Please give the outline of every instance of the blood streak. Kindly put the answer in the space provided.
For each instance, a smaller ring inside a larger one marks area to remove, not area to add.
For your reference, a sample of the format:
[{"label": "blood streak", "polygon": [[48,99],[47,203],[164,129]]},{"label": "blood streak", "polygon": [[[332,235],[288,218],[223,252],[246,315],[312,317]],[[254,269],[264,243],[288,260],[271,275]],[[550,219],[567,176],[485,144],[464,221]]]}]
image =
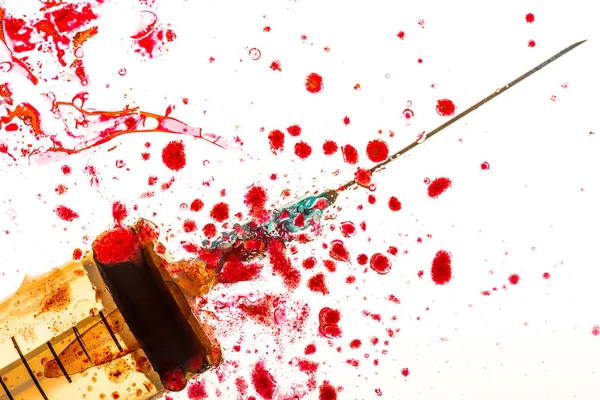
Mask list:
[{"label": "blood streak", "polygon": [[68,222],[70,222],[78,218],[79,214],[71,209],[67,207],[63,206],[60,206],[56,207],[55,212],[59,218]]},{"label": "blood streak", "polygon": [[306,77],[305,86],[307,91],[314,94],[321,92],[323,89],[323,80],[321,76],[319,74],[315,73],[311,73]]},{"label": "blood streak", "polygon": [[455,109],[456,109],[455,105],[451,100],[447,99],[441,99],[437,101],[436,109],[437,113],[441,116],[451,116],[455,113]]},{"label": "blood streak", "polygon": [[256,363],[252,371],[251,380],[255,390],[263,399],[269,400],[273,399],[277,388],[277,384],[270,372],[266,368],[263,361],[259,361],[261,362]]},{"label": "blood streak", "polygon": [[281,276],[285,286],[292,290],[298,288],[300,281],[300,271],[293,267],[290,260],[286,255],[286,250],[285,245],[281,240],[273,239],[269,241],[267,248],[267,253],[274,272]]},{"label": "blood streak", "polygon": [[386,160],[389,154],[389,150],[387,144],[383,141],[376,139],[377,140],[370,141],[367,145],[366,149],[368,158],[373,162],[381,162]]},{"label": "blood streak", "polygon": [[428,195],[432,198],[436,198],[449,188],[451,185],[451,180],[445,177],[441,177],[434,180],[429,184],[428,189]]},{"label": "blood streak", "polygon": [[437,285],[441,285],[445,284],[449,282],[452,274],[450,254],[447,251],[441,250],[437,252],[437,253],[432,263],[431,270],[431,275],[432,279]]},{"label": "blood streak", "polygon": [[186,164],[185,145],[180,141],[172,141],[163,148],[162,154],[162,160],[166,167],[172,170],[177,171],[183,168]]}]

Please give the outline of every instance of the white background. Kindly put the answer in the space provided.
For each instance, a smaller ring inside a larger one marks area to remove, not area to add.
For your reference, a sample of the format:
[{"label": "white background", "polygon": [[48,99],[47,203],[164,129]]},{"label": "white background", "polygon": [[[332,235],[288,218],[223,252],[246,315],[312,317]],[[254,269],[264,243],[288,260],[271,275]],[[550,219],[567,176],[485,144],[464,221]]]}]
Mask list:
[{"label": "white background", "polygon": [[[278,195],[287,188],[295,199],[312,190],[335,187],[352,177],[356,167],[343,163],[340,153],[326,158],[320,149],[325,138],[358,147],[362,166],[371,167],[364,152],[366,142],[380,136],[394,151],[413,141],[420,132],[433,129],[446,120],[434,111],[437,99],[451,98],[459,112],[572,43],[587,38],[588,42],[433,138],[375,177],[377,204],[368,205],[366,188],[340,195],[336,220],[326,221],[323,236],[308,245],[300,245],[294,263],[300,268],[303,257],[328,258],[320,244],[341,237],[339,230],[329,232],[329,225],[348,220],[367,223],[367,230],[345,241],[354,260],[326,277],[331,294],[324,296],[307,291],[304,281],[312,274],[304,271],[301,288],[289,296],[289,303],[306,301],[312,310],[303,338],[296,339],[288,332],[274,338],[273,330],[248,321],[239,325],[225,312],[218,325],[227,364],[221,367],[222,383],[212,371],[203,376],[211,398],[236,399],[235,377],[249,378],[249,369],[261,358],[279,383],[279,397],[289,394],[293,384],[304,385],[307,377],[287,362],[303,355],[304,346],[314,342],[319,350],[310,359],[321,363],[315,378],[344,388],[337,394],[340,399],[374,399],[378,388],[387,399],[566,399],[594,399],[600,397],[600,336],[591,335],[593,327],[600,324],[598,305],[599,150],[600,146],[598,32],[593,2],[511,1],[498,2],[440,1],[175,1],[157,0],[152,6],[124,1],[102,4],[99,34],[83,46],[90,83],[85,89],[77,82],[48,81],[35,87],[16,74],[6,73],[1,78],[14,84],[16,102],[28,101],[43,108],[42,94],[51,91],[66,101],[83,89],[90,93],[89,107],[115,111],[131,103],[158,114],[174,103],[173,117],[229,138],[238,136],[245,142],[241,151],[225,151],[201,140],[158,133],[123,136],[102,147],[39,167],[0,156],[0,229],[0,264],[4,296],[9,294],[24,272],[37,273],[67,261],[76,247],[88,251],[95,236],[112,225],[111,204],[117,200],[127,204],[130,224],[140,217],[153,219],[169,237],[166,246],[176,258],[190,256],[179,246],[180,240],[201,240],[201,233],[184,234],[182,221],[192,217],[200,227],[209,221],[208,211],[216,201],[228,201],[233,213],[246,211],[242,197],[252,183],[267,187],[272,208],[288,203]],[[178,35],[161,56],[150,59],[134,54],[129,36],[135,31],[141,10],[151,10]],[[215,290],[212,298],[284,292],[280,279],[265,271],[259,281]],[[354,262],[359,253],[383,252],[392,244],[400,249],[389,275],[379,276]],[[341,309],[343,337],[330,341],[317,335],[317,313],[324,306]],[[447,286],[435,286],[429,277],[430,262],[440,248],[452,253],[453,278]],[[172,139],[185,140],[187,167],[173,174],[160,161],[161,149]],[[296,123],[303,127],[301,138],[286,137],[286,151],[276,156],[269,151],[267,132]],[[450,177],[453,186],[437,199],[429,199],[424,178]],[[33,1],[6,1],[9,15],[32,14],[40,4]],[[305,76],[313,71],[323,76],[324,91],[315,95],[304,90]],[[303,162],[293,154],[293,144],[298,138],[313,146],[313,154]],[[81,216],[73,222],[61,221],[52,210],[59,205],[71,207]],[[168,192],[147,185],[148,175],[158,176],[160,183],[177,178]],[[200,197],[207,206],[199,215],[179,207]],[[394,214],[385,205],[392,194],[402,200],[403,210]],[[98,169],[99,185],[90,185],[85,165]],[[381,324],[361,315],[362,309],[382,314]],[[410,100],[415,117],[408,121],[401,115]],[[358,351],[347,346],[356,337],[364,343]],[[70,188],[64,196],[54,193],[58,183]],[[247,54],[252,47],[262,51],[256,62]],[[269,69],[272,60],[281,60],[281,72]],[[513,272],[522,278],[516,286],[507,282]],[[349,357],[362,361],[358,369],[345,363]],[[401,299],[400,306],[385,300],[390,293]],[[148,189],[157,192],[152,199],[139,199]],[[349,273],[358,277],[355,285],[344,283]],[[230,351],[241,336],[242,353]],[[74,171],[67,177],[60,172],[65,163]],[[526,13],[536,15],[532,25],[525,22]],[[124,160],[128,169],[115,167],[116,160]],[[387,328],[401,330],[390,340]],[[368,342],[373,335],[381,340],[376,347]],[[149,162],[140,157],[145,150],[152,154]],[[400,374],[402,367],[411,370],[407,379]],[[479,164],[488,161],[491,169],[482,171]],[[348,127],[341,122],[346,115],[352,120]],[[395,36],[401,29],[406,35],[404,41]],[[488,298],[480,292],[497,288]],[[387,355],[381,353],[388,338]],[[316,391],[305,398],[319,398]]]}]

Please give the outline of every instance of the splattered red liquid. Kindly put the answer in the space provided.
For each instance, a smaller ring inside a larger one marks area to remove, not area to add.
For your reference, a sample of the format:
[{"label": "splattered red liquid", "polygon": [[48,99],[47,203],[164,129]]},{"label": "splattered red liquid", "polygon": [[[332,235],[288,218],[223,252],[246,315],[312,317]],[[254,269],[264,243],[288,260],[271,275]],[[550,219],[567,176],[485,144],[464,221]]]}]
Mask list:
[{"label": "splattered red liquid", "polygon": [[329,256],[335,260],[343,262],[348,262],[350,259],[350,255],[348,250],[344,244],[341,240],[335,240],[331,242],[330,247]]},{"label": "splattered red liquid", "polygon": [[134,259],[138,251],[138,243],[137,238],[132,230],[124,227],[117,227],[100,235],[94,242],[92,248],[95,257],[100,263],[107,264],[116,264]]},{"label": "splattered red liquid", "polygon": [[437,101],[436,109],[437,113],[441,116],[445,116],[445,117],[454,115],[456,109],[455,105],[451,100],[447,99],[442,99]]},{"label": "splattered red liquid", "polygon": [[205,237],[207,238],[211,238],[216,236],[217,232],[216,226],[214,224],[210,223],[207,223],[202,229],[202,231]]},{"label": "splattered red liquid", "polygon": [[325,278],[324,274],[320,273],[310,278],[309,279],[307,285],[309,289],[313,292],[317,292],[326,295],[329,293],[325,280]]},{"label": "splattered red liquid", "polygon": [[287,128],[287,131],[290,135],[295,137],[300,135],[302,130],[300,126],[298,125],[292,125]]},{"label": "splattered red liquid", "polygon": [[338,151],[338,146],[336,142],[331,140],[326,140],[323,145],[323,148],[324,154],[329,156],[332,155]]},{"label": "splattered red liquid", "polygon": [[284,148],[285,137],[282,131],[278,130],[272,130],[269,134],[268,138],[270,142],[270,146],[271,150],[274,154],[277,154],[277,152],[282,151]]},{"label": "splattered red liquid", "polygon": [[294,147],[294,151],[297,156],[302,159],[306,159],[307,158],[311,155],[312,151],[312,150],[311,146],[304,142],[300,141],[300,142],[296,143]]},{"label": "splattered red liquid", "polygon": [[285,244],[282,241],[275,239],[269,241],[267,248],[267,253],[274,272],[282,277],[284,285],[290,289],[296,289],[299,285],[301,276],[300,271],[293,267],[289,258],[287,257]]},{"label": "splattered red liquid", "polygon": [[536,42],[533,40],[529,40],[528,43],[528,47],[532,47],[532,48],[536,46]]},{"label": "splattered red liquid", "polygon": [[437,253],[432,263],[431,270],[431,276],[433,281],[438,285],[443,285],[449,282],[452,274],[450,254],[447,251],[441,250],[437,252]]},{"label": "splattered red liquid", "polygon": [[191,220],[187,219],[189,220],[184,221],[183,228],[184,232],[189,233],[193,232],[197,230],[197,226],[195,221]]},{"label": "splattered red liquid", "polygon": [[318,74],[314,73],[310,73],[307,77],[306,79],[305,86],[307,91],[314,94],[321,92],[323,89],[323,81],[322,77]]},{"label": "splattered red liquid", "polygon": [[407,377],[409,374],[410,373],[408,368],[403,368],[401,372],[403,376]]},{"label": "splattered red liquid", "polygon": [[369,142],[366,149],[368,158],[373,162],[381,162],[386,160],[389,154],[389,150],[388,145],[383,141],[378,139]]},{"label": "splattered red liquid", "polygon": [[346,145],[342,147],[342,152],[344,161],[349,164],[356,164],[358,161],[359,155],[358,157],[358,152],[354,146],[350,145]]},{"label": "splattered red liquid", "polygon": [[215,204],[210,212],[210,217],[214,219],[214,220],[218,222],[222,222],[229,218],[229,207],[227,203],[221,202],[216,204]]},{"label": "splattered red liquid", "polygon": [[519,282],[520,278],[519,275],[515,274],[511,274],[508,279],[510,283],[510,284],[515,285]]},{"label": "splattered red liquid", "polygon": [[534,14],[530,13],[528,13],[525,17],[526,22],[529,23],[533,23],[535,19],[535,18]]},{"label": "splattered red liquid", "polygon": [[67,207],[63,206],[60,206],[56,207],[55,212],[59,218],[60,218],[65,221],[70,222],[78,218],[79,214],[71,209]]},{"label": "splattered red liquid", "polygon": [[273,377],[270,373],[266,368],[263,362],[258,362],[254,367],[252,371],[251,380],[255,390],[263,399],[267,400],[271,400],[274,396],[276,391],[277,385]]},{"label": "splattered red liquid", "polygon": [[380,253],[375,253],[371,258],[370,263],[370,267],[376,272],[381,275],[386,274],[391,270],[391,264],[388,258],[384,255]]},{"label": "splattered red liquid", "polygon": [[403,31],[399,31],[397,35],[398,38],[402,40],[405,38],[405,32]]},{"label": "splattered red liquid", "polygon": [[197,381],[189,384],[187,392],[188,398],[191,400],[200,400],[208,398],[208,392],[207,394],[205,383],[202,381]]},{"label": "splattered red liquid", "polygon": [[369,188],[372,178],[372,172],[366,169],[359,168],[355,173],[355,180],[358,185]]},{"label": "splattered red liquid", "polygon": [[388,205],[391,211],[397,211],[401,210],[401,202],[395,197],[393,196],[389,198]]},{"label": "splattered red liquid", "polygon": [[315,257],[310,257],[303,260],[302,264],[303,268],[308,269],[313,269],[316,265],[317,261]]},{"label": "splattered red liquid", "polygon": [[267,194],[264,188],[258,186],[254,186],[249,189],[244,198],[244,202],[249,209],[250,216],[256,220],[263,222],[268,216],[265,206],[267,201]]},{"label": "splattered red liquid", "polygon": [[114,202],[112,206],[112,214],[114,219],[117,224],[121,224],[123,221],[127,216],[127,210],[124,204],[120,202]]},{"label": "splattered red liquid", "polygon": [[172,170],[177,171],[183,168],[186,164],[186,157],[184,149],[184,144],[179,141],[172,141],[166,145],[162,152],[162,160],[166,167]]},{"label": "splattered red liquid", "polygon": [[338,325],[341,319],[341,315],[339,311],[332,309],[328,307],[325,307],[320,310],[319,315],[319,331],[323,336],[331,338],[341,337],[342,332]]},{"label": "splattered red liquid", "polygon": [[334,387],[331,385],[327,383],[323,383],[319,388],[319,400],[337,400],[337,393]]},{"label": "splattered red liquid", "polygon": [[428,187],[428,196],[432,198],[436,198],[439,196],[451,186],[451,180],[445,177],[440,177],[431,182]]},{"label": "splattered red liquid", "polygon": [[204,203],[199,199],[194,199],[190,205],[190,210],[194,212],[199,212],[204,207]]},{"label": "splattered red liquid", "polygon": [[483,170],[487,170],[491,167],[490,166],[488,162],[483,162],[481,165],[481,169]]},{"label": "splattered red liquid", "polygon": [[349,221],[344,222],[340,223],[340,232],[341,230],[343,236],[347,238],[355,235],[356,233],[356,227],[353,222]]}]

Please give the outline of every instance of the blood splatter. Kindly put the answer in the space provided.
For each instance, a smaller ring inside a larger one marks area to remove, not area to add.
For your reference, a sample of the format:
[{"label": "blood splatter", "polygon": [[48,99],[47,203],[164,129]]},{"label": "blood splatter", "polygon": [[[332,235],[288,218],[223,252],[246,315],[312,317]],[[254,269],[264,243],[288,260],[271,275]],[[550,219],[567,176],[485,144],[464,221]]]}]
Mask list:
[{"label": "blood splatter", "polygon": [[278,60],[274,60],[270,65],[270,69],[274,70],[272,71],[277,71],[281,72],[282,71],[281,66],[281,62]]},{"label": "blood splatter", "polygon": [[439,196],[451,186],[451,180],[445,177],[441,177],[434,180],[429,184],[428,189],[428,196],[432,198],[436,198]]},{"label": "blood splatter", "polygon": [[305,355],[308,355],[316,353],[316,347],[314,344],[310,344],[306,346],[304,352]]},{"label": "blood splatter", "polygon": [[190,205],[190,210],[194,212],[198,212],[204,207],[204,203],[199,199],[194,199]]},{"label": "blood splatter", "polygon": [[528,43],[528,47],[531,47],[532,48],[536,46],[536,42],[533,40],[529,40]]},{"label": "blood splatter", "polygon": [[263,361],[259,361],[261,362],[256,363],[252,371],[251,380],[255,390],[263,399],[267,400],[271,400],[274,396],[277,388],[277,384],[270,372],[266,368]]},{"label": "blood splatter", "polygon": [[229,218],[229,206],[228,204],[223,202],[218,202],[220,203],[215,204],[210,212],[210,217],[214,219],[214,220],[218,222],[222,222]]},{"label": "blood splatter", "polygon": [[450,255],[447,251],[441,250],[437,252],[437,253],[432,263],[431,270],[431,276],[433,281],[438,285],[443,285],[449,282],[451,278],[452,273],[451,264],[451,259]]},{"label": "blood splatter", "polygon": [[78,218],[79,214],[71,209],[65,206],[59,206],[54,210],[58,217],[65,221],[70,222]]},{"label": "blood splatter", "polygon": [[335,240],[331,242],[330,247],[329,256],[335,260],[343,262],[348,262],[350,258],[350,255],[348,250],[344,244],[341,240]]},{"label": "blood splatter", "polygon": [[211,238],[216,236],[217,232],[216,226],[212,223],[207,223],[202,229],[202,231],[205,237],[207,238]]},{"label": "blood splatter", "polygon": [[292,290],[298,288],[300,281],[300,271],[293,267],[291,261],[286,255],[286,249],[285,245],[282,241],[275,239],[269,241],[267,248],[267,253],[274,272],[281,276],[285,286]]},{"label": "blood splatter", "polygon": [[529,23],[533,23],[535,19],[535,18],[534,14],[530,13],[528,13],[525,17],[526,22]]},{"label": "blood splatter", "polygon": [[360,168],[355,172],[355,182],[361,186],[368,188],[370,186],[372,178],[372,172],[366,169]]},{"label": "blood splatter", "polygon": [[125,218],[126,218],[128,213],[126,208],[124,204],[120,202],[114,202],[112,206],[112,214],[114,219],[117,224],[121,224]]},{"label": "blood splatter", "polygon": [[162,155],[162,160],[166,167],[172,170],[177,171],[183,168],[186,164],[186,159],[185,150],[183,142],[179,141],[172,141],[163,148]]},{"label": "blood splatter", "polygon": [[183,224],[183,228],[184,232],[189,233],[193,232],[197,230],[197,226],[195,221],[188,219],[186,220],[185,220]]},{"label": "blood splatter", "polygon": [[219,274],[219,282],[224,283],[235,283],[245,281],[250,281],[255,279],[260,275],[261,267],[259,264],[248,263],[244,263],[234,255],[233,255],[228,258]]},{"label": "blood splatter", "polygon": [[344,222],[340,223],[340,232],[341,230],[343,236],[347,238],[355,235],[356,231],[356,227],[353,222],[349,221]]},{"label": "blood splatter", "polygon": [[323,89],[323,80],[321,76],[319,74],[315,73],[311,73],[306,77],[305,86],[307,91],[314,94],[321,92]]},{"label": "blood splatter", "polygon": [[408,373],[410,373],[408,368],[404,368],[401,370],[401,374],[406,377],[410,374]]},{"label": "blood splatter", "polygon": [[319,273],[319,274],[313,276],[313,277],[309,278],[307,285],[309,289],[313,292],[318,292],[324,294],[322,295],[327,295],[329,292],[325,281],[325,277],[323,273]]},{"label": "blood splatter", "polygon": [[404,40],[405,36],[405,32],[403,31],[399,31],[397,34],[397,36],[399,39]]},{"label": "blood splatter", "polygon": [[292,125],[287,128],[287,131],[291,136],[296,137],[300,135],[302,130],[300,126],[298,125]]},{"label": "blood splatter", "polygon": [[204,381],[197,381],[195,382],[191,382],[188,387],[187,392],[188,398],[191,400],[200,400],[204,399],[208,397],[208,393],[207,393]]},{"label": "blood splatter", "polygon": [[346,125],[349,125],[350,123],[350,118],[347,116],[346,115],[343,119],[343,123]]},{"label": "blood splatter", "polygon": [[401,210],[402,204],[401,206],[401,202],[395,197],[393,196],[389,198],[388,205],[391,211],[397,211]]},{"label": "blood splatter", "polygon": [[389,149],[387,144],[383,140],[375,139],[377,140],[370,141],[367,145],[366,149],[368,158],[373,162],[377,162],[378,163],[386,160],[389,153]]},{"label": "blood splatter", "polygon": [[81,249],[80,248],[76,248],[73,252],[73,256],[72,256],[74,261],[77,261],[81,259],[83,255],[83,253]]},{"label": "blood splatter", "polygon": [[337,400],[337,393],[334,387],[325,381],[319,388],[319,400]]},{"label": "blood splatter", "polygon": [[599,325],[595,325],[592,329],[592,334],[595,336],[599,336],[600,334],[600,327]]},{"label": "blood splatter", "polygon": [[316,265],[317,261],[315,257],[310,257],[305,259],[304,259],[302,263],[303,268],[308,269],[313,269]]},{"label": "blood splatter", "polygon": [[297,156],[302,159],[306,159],[307,158],[311,155],[312,151],[312,150],[311,146],[306,143],[302,141],[299,142],[294,145],[294,151]]},{"label": "blood splatter", "polygon": [[350,342],[349,347],[353,349],[357,349],[361,347],[362,343],[360,339],[355,339]]},{"label": "blood splatter", "polygon": [[275,154],[280,151],[283,151],[284,147],[285,137],[282,131],[278,130],[273,130],[269,133],[268,137],[270,144],[271,151]]},{"label": "blood splatter", "polygon": [[267,199],[267,194],[264,188],[260,186],[254,186],[249,189],[244,198],[244,202],[249,209],[249,212],[252,218],[260,222],[264,222],[268,218],[268,214],[265,208],[266,203]]},{"label": "blood splatter", "polygon": [[339,311],[332,309],[328,307],[325,307],[320,310],[319,315],[319,332],[324,336],[330,338],[336,338],[341,336],[342,332],[338,325],[341,319],[341,315]]},{"label": "blood splatter", "polygon": [[365,254],[361,254],[357,256],[357,261],[359,265],[363,265],[367,264],[368,260],[369,260],[367,255]]},{"label": "blood splatter", "polygon": [[437,113],[441,116],[445,116],[445,117],[454,115],[456,109],[455,105],[451,100],[447,99],[442,99],[437,101],[436,109]]},{"label": "blood splatter", "polygon": [[520,279],[519,275],[515,274],[511,274],[508,279],[510,283],[510,284],[515,285],[518,283]]},{"label": "blood splatter", "polygon": [[391,270],[391,264],[388,258],[383,254],[379,253],[375,253],[371,258],[370,263],[370,267],[376,272],[381,275],[386,274]]},{"label": "blood splatter", "polygon": [[490,164],[487,162],[483,162],[481,165],[481,169],[484,170],[488,170],[490,168]]},{"label": "blood splatter", "polygon": [[338,148],[338,146],[336,142],[331,140],[326,140],[323,145],[323,150],[325,155],[329,156],[332,155],[337,152]]},{"label": "blood splatter", "polygon": [[354,146],[348,144],[342,147],[342,152],[344,161],[349,164],[356,164],[358,161],[358,156],[359,158],[358,152]]},{"label": "blood splatter", "polygon": [[546,271],[543,275],[543,278],[547,280],[550,279],[550,274],[547,272]]},{"label": "blood splatter", "polygon": [[135,259],[138,253],[138,241],[136,236],[131,229],[123,227],[118,227],[103,233],[97,237],[92,246],[95,258],[102,264],[116,264],[130,260]]}]

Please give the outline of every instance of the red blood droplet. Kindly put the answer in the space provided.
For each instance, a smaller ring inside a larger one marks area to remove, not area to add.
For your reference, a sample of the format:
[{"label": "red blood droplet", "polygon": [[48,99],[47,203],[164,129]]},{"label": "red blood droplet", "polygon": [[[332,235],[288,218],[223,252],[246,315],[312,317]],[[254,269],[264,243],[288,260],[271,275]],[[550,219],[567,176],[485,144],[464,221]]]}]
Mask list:
[{"label": "red blood droplet", "polygon": [[337,400],[337,393],[334,387],[325,381],[319,388],[319,400]]},{"label": "red blood droplet", "polygon": [[398,38],[402,40],[405,38],[405,32],[403,31],[399,31],[397,35]]},{"label": "red blood droplet", "polygon": [[270,400],[274,397],[277,386],[277,384],[273,377],[270,373],[266,368],[263,361],[256,363],[252,371],[251,380],[255,390],[263,399]]},{"label": "red blood droplet", "polygon": [[351,341],[349,345],[351,348],[356,349],[360,348],[361,344],[362,344],[360,339],[355,339]]},{"label": "red blood droplet", "polygon": [[372,195],[369,195],[368,198],[368,202],[371,204],[375,204],[376,200],[376,197]]},{"label": "red blood droplet", "polygon": [[336,263],[334,261],[330,260],[324,260],[323,262],[325,267],[328,271],[332,273],[336,271],[337,267]]},{"label": "red blood droplet", "polygon": [[371,171],[367,170],[368,169],[359,168],[355,173],[355,180],[358,185],[365,187],[369,187],[371,183],[372,175]]},{"label": "red blood droplet", "polygon": [[315,267],[317,262],[316,258],[314,257],[310,257],[304,260],[303,260],[302,264],[305,269],[311,269]]},{"label": "red blood droplet", "polygon": [[527,23],[531,23],[534,22],[535,18],[534,14],[530,13],[528,13],[525,17]]},{"label": "red blood droplet", "polygon": [[211,238],[215,236],[216,236],[217,232],[215,224],[209,223],[202,228],[203,233],[206,238]]},{"label": "red blood droplet", "polygon": [[386,160],[388,156],[389,152],[388,145],[382,140],[378,139],[371,141],[367,144],[367,149],[366,147],[368,158],[373,162],[381,162]]},{"label": "red blood droplet", "polygon": [[180,391],[184,389],[187,383],[187,379],[184,371],[180,366],[176,366],[160,374],[160,378],[163,385],[167,390],[172,391]]},{"label": "red blood droplet", "polygon": [[116,264],[135,259],[138,254],[138,240],[134,233],[131,229],[123,227],[117,227],[113,229],[103,233],[97,237],[92,246],[94,256],[101,264]]},{"label": "red blood droplet", "polygon": [[80,260],[82,257],[83,253],[81,249],[80,248],[76,248],[73,252],[73,260],[76,261]]},{"label": "red blood droplet", "polygon": [[300,135],[301,133],[301,127],[298,125],[292,125],[287,128],[287,131],[290,135],[295,137]]},{"label": "red blood droplet", "polygon": [[536,46],[536,42],[533,40],[529,40],[528,43],[528,47],[534,47]]},{"label": "red blood droplet", "polygon": [[597,325],[593,327],[592,332],[593,335],[596,336],[600,335],[600,326]]},{"label": "red blood droplet", "polygon": [[350,118],[347,116],[345,116],[343,120],[343,122],[345,125],[349,125],[350,123]]},{"label": "red blood droplet", "polygon": [[331,242],[329,254],[331,258],[338,261],[345,262],[349,261],[350,255],[344,243],[340,240],[335,240]]},{"label": "red blood droplet", "polygon": [[114,202],[112,206],[112,213],[114,220],[118,223],[116,224],[121,224],[125,218],[126,218],[128,213],[126,208],[124,204],[120,202]]},{"label": "red blood droplet", "polygon": [[238,282],[254,280],[260,275],[261,269],[260,265],[256,264],[246,264],[234,255],[231,255],[225,263],[219,275],[219,283],[236,283]]},{"label": "red blood droplet", "polygon": [[168,168],[172,170],[177,171],[183,168],[186,164],[186,157],[184,149],[184,144],[180,141],[172,141],[166,145],[162,152],[162,158],[163,162]]},{"label": "red blood droplet", "polygon": [[323,295],[327,295],[329,292],[325,282],[325,277],[323,273],[320,273],[310,278],[309,279],[307,285],[310,290],[314,292],[319,292],[323,294]]},{"label": "red blood droplet", "polygon": [[189,219],[185,221],[184,220],[183,227],[184,232],[189,233],[196,231],[197,227],[195,221]]},{"label": "red blood droplet", "polygon": [[286,250],[285,245],[282,241],[275,239],[269,241],[267,248],[267,253],[274,272],[282,277],[284,285],[291,289],[296,289],[299,285],[301,276],[300,271],[294,268],[290,260],[286,255]]},{"label": "red blood droplet", "polygon": [[340,232],[341,230],[343,236],[347,238],[355,235],[356,231],[356,228],[353,222],[349,221],[344,222],[340,223]]},{"label": "red blood droplet", "polygon": [[273,130],[269,133],[268,137],[270,144],[271,151],[276,155],[278,151],[282,151],[284,148],[285,137],[282,131],[278,130]]},{"label": "red blood droplet", "polygon": [[368,261],[368,256],[365,254],[361,254],[357,256],[357,261],[359,265],[365,265]]},{"label": "red blood droplet", "polygon": [[346,145],[342,147],[342,152],[344,161],[349,164],[356,164],[358,161],[358,152],[354,146],[350,145]]},{"label": "red blood droplet", "polygon": [[396,197],[393,196],[389,198],[388,204],[390,210],[395,211],[399,211],[401,208],[401,203]]},{"label": "red blood droplet", "polygon": [[449,188],[451,185],[451,180],[445,177],[441,177],[434,180],[429,184],[428,189],[428,195],[432,198],[436,198]]},{"label": "red blood droplet", "polygon": [[408,368],[403,368],[401,372],[403,376],[407,377],[409,374],[410,373]]},{"label": "red blood droplet", "polygon": [[334,325],[338,324],[341,319],[341,315],[339,311],[337,310],[332,309],[328,307],[325,307],[320,310],[319,315],[319,320],[321,324],[330,325]]},{"label": "red blood droplet", "polygon": [[306,80],[305,85],[307,91],[311,93],[316,93],[314,94],[321,92],[323,89],[323,80],[321,76],[315,73],[311,73],[307,76]]},{"label": "red blood droplet", "polygon": [[331,140],[326,140],[323,145],[323,150],[325,155],[332,155],[337,152],[338,148],[338,146],[336,142]]},{"label": "red blood droplet", "polygon": [[190,205],[190,210],[194,212],[198,212],[204,207],[204,203],[199,199],[194,199]]},{"label": "red blood droplet", "polygon": [[547,272],[546,271],[543,275],[543,278],[547,280],[550,279],[550,274]]},{"label": "red blood droplet", "polygon": [[447,99],[442,99],[437,101],[436,109],[437,113],[441,116],[451,116],[455,113],[455,109],[456,109],[455,105],[451,100]]},{"label": "red blood droplet", "polygon": [[260,186],[254,186],[249,189],[244,198],[244,202],[249,209],[250,214],[252,218],[261,222],[268,217],[265,207],[267,200],[267,194],[264,188]]},{"label": "red blood droplet", "polygon": [[314,354],[316,351],[316,346],[314,344],[310,344],[306,346],[304,353],[306,355]]},{"label": "red blood droplet", "polygon": [[437,253],[432,263],[431,270],[431,276],[433,281],[438,285],[442,285],[448,283],[451,278],[452,271],[451,268],[451,260],[450,255],[447,251],[441,250],[437,252]]},{"label": "red blood droplet", "polygon": [[214,220],[218,222],[222,222],[229,218],[229,207],[227,203],[221,202],[216,204],[215,204],[210,212],[210,217],[214,219]]},{"label": "red blood droplet", "polygon": [[61,168],[62,173],[65,175],[69,175],[71,172],[71,168],[67,165],[63,165]]},{"label": "red blood droplet", "polygon": [[58,217],[65,221],[70,222],[78,218],[79,214],[71,209],[67,207],[63,206],[58,206],[54,211]]},{"label": "red blood droplet", "polygon": [[483,162],[481,165],[481,169],[483,170],[487,170],[491,167],[490,166],[488,162]]},{"label": "red blood droplet", "polygon": [[508,279],[510,283],[510,284],[515,285],[518,283],[520,279],[519,275],[515,274],[511,274]]},{"label": "red blood droplet", "polygon": [[208,398],[208,393],[207,393],[204,381],[195,381],[197,382],[192,382],[188,387],[187,393],[189,400],[200,400]]},{"label": "red blood droplet", "polygon": [[384,255],[380,253],[375,253],[371,258],[370,263],[370,267],[379,274],[387,274],[391,269],[391,264],[388,258]]},{"label": "red blood droplet", "polygon": [[295,154],[300,158],[303,159],[307,159],[305,158],[309,157],[312,152],[312,150],[311,146],[306,143],[302,141],[296,143],[294,147]]}]

